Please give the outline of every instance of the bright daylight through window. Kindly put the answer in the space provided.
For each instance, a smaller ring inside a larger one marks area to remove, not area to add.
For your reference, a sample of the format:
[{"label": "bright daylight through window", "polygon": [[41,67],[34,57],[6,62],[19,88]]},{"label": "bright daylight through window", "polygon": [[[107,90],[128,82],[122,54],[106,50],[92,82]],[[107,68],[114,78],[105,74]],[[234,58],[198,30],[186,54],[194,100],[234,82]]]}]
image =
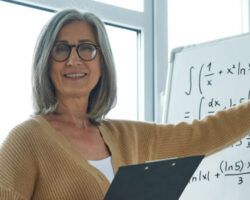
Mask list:
[{"label": "bright daylight through window", "polygon": [[[42,27],[53,14],[52,13],[41,10],[0,1],[0,17],[1,31],[0,44],[0,55],[2,55],[1,66],[2,64],[1,72],[3,75],[0,80],[1,100],[0,108],[1,112],[0,119],[3,123],[0,126],[0,143],[14,126],[26,119],[32,114],[31,87],[31,77],[30,79],[31,64],[34,46],[37,38]],[[137,43],[138,33],[135,31],[109,25],[106,25],[109,36],[116,64],[118,88],[118,98],[116,107],[109,113],[108,117],[112,118],[133,119],[138,119],[138,106],[137,67],[138,62],[137,53]],[[12,16],[14,12],[16,16]]]}]

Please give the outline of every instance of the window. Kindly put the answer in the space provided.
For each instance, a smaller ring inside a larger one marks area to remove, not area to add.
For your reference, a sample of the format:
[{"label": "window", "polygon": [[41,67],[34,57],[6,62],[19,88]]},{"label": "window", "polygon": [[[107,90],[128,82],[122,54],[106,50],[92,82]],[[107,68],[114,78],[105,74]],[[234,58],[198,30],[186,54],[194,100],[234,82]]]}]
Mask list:
[{"label": "window", "polygon": [[138,107],[137,109],[138,101],[138,88],[137,84],[138,70],[137,66],[138,62],[138,53],[137,46],[138,32],[131,30],[117,27],[108,25],[106,27],[110,39],[111,45],[113,52],[116,65],[117,79],[117,104],[115,108],[111,110],[107,117],[111,118],[130,119],[134,120],[138,119]]},{"label": "window", "polygon": [[204,42],[227,37],[243,33],[248,31],[248,10],[249,12],[248,0],[219,0],[221,1],[213,0],[206,1],[192,0],[187,1],[175,0],[169,0],[168,10],[169,38],[169,50],[171,50],[175,47],[187,45]]},{"label": "window", "polygon": [[108,4],[111,4],[112,5],[121,7],[134,10],[139,11],[143,11],[143,0],[117,0],[119,1],[115,0],[94,0],[96,1]]},{"label": "window", "polygon": [[[32,112],[31,89],[30,77],[32,56],[35,43],[42,27],[53,14],[47,10],[55,10],[61,8],[54,5],[50,6],[54,2],[49,1],[45,4],[32,4],[33,0],[29,6],[25,0],[25,4],[21,2],[17,4],[4,1],[0,1],[0,15],[1,33],[0,44],[0,54],[3,55],[1,62],[2,66],[2,77],[0,80],[1,97],[2,95],[0,106],[1,112],[0,119],[3,123],[0,126],[0,142],[5,138],[11,128],[29,117]],[[152,98],[153,92],[152,90],[153,86],[152,59],[152,48],[146,47],[153,45],[149,39],[152,35],[144,30],[150,30],[149,25],[149,14],[145,19],[141,12],[118,8],[121,18],[116,21],[116,16],[109,16],[105,10],[110,8],[102,3],[93,5],[100,5],[101,11],[96,6],[94,12],[105,21],[113,52],[116,65],[118,88],[118,98],[117,105],[108,115],[109,118],[129,119],[131,120],[142,119],[152,119],[152,112],[153,102]],[[143,40],[148,40],[147,44],[144,44]],[[146,59],[152,60],[150,62],[145,62]],[[145,101],[151,102],[146,105]],[[92,1],[89,1],[91,6]],[[147,80],[143,77],[147,77]]]},{"label": "window", "polygon": [[0,89],[1,93],[0,108],[1,112],[0,119],[1,122],[0,127],[0,142],[11,129],[18,123],[28,118],[29,115],[32,114],[31,91],[31,63],[34,45],[41,29],[45,22],[51,15],[51,13],[43,11],[8,3],[0,1],[0,13],[1,35],[0,40],[1,70]]},{"label": "window", "polygon": [[219,0],[221,1],[213,0],[206,1],[192,0],[187,1],[175,0],[168,0],[168,53],[170,54],[173,49],[178,47],[212,41],[213,40],[229,37],[240,34],[245,33],[249,30],[249,0]]}]

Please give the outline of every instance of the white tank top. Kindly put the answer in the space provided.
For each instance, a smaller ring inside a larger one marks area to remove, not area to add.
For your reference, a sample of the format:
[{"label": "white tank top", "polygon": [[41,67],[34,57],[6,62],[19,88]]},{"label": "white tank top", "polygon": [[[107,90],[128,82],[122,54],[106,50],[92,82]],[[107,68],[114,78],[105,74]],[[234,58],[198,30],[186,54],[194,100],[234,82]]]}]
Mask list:
[{"label": "white tank top", "polygon": [[88,160],[88,161],[91,165],[95,167],[105,175],[109,181],[111,183],[114,177],[114,174],[112,165],[111,160],[111,156],[110,156],[106,158],[101,160]]}]

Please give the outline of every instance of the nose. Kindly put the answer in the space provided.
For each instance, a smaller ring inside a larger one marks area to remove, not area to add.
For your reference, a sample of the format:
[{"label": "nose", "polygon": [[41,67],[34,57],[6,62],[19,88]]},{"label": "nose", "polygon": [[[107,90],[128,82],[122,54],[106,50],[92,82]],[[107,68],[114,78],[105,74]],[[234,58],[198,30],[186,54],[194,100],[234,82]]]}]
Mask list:
[{"label": "nose", "polygon": [[72,47],[70,55],[67,61],[67,65],[69,66],[73,66],[80,65],[81,63],[81,59],[78,55],[77,51],[75,47]]}]

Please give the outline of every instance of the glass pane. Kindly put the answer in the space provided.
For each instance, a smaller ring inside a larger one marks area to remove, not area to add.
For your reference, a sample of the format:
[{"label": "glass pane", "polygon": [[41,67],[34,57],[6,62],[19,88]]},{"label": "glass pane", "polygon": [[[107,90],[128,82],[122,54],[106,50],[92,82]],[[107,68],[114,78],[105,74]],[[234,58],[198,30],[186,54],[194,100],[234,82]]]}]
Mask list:
[{"label": "glass pane", "polygon": [[[11,128],[29,117],[32,113],[31,88],[31,80],[30,76],[32,59],[34,46],[40,31],[42,27],[53,14],[48,12],[5,2],[0,1],[0,13],[1,35],[0,39],[1,71],[2,75],[0,81],[0,89],[1,93],[0,106],[1,113],[0,117],[0,121],[5,122],[0,124],[0,143],[1,143]],[[131,119],[137,119],[138,106],[137,89],[137,32],[112,26],[107,26],[108,33],[110,37],[113,52],[117,69],[118,91],[118,101],[116,106],[107,117],[113,118]]]},{"label": "glass pane", "polygon": [[107,117],[111,118],[130,119],[134,120],[138,119],[138,96],[137,98],[138,90],[138,72],[137,74],[138,69],[137,65],[138,61],[137,54],[138,56],[137,49],[137,32],[130,30],[116,27],[112,26],[106,25],[107,30],[111,44],[115,61],[116,67],[118,87],[117,104],[115,108],[109,113]]},{"label": "glass pane", "polygon": [[112,5],[128,9],[133,10],[139,11],[142,12],[144,11],[144,0],[94,0],[96,1]]},{"label": "glass pane", "polygon": [[0,106],[1,113],[0,118],[1,123],[0,126],[0,143],[14,125],[26,119],[32,113],[31,92],[31,79],[30,77],[31,63],[34,45],[42,26],[51,14],[47,12],[22,6],[0,1],[0,13],[1,35],[0,40],[1,70],[0,89],[1,93]]},{"label": "glass pane", "polygon": [[229,0],[211,0],[207,1],[193,0],[186,1],[178,0],[169,0],[168,8],[169,32],[169,50],[173,49],[174,47],[209,41],[234,35],[240,34],[244,32],[248,31],[248,18],[248,6],[244,6],[247,0]]}]

